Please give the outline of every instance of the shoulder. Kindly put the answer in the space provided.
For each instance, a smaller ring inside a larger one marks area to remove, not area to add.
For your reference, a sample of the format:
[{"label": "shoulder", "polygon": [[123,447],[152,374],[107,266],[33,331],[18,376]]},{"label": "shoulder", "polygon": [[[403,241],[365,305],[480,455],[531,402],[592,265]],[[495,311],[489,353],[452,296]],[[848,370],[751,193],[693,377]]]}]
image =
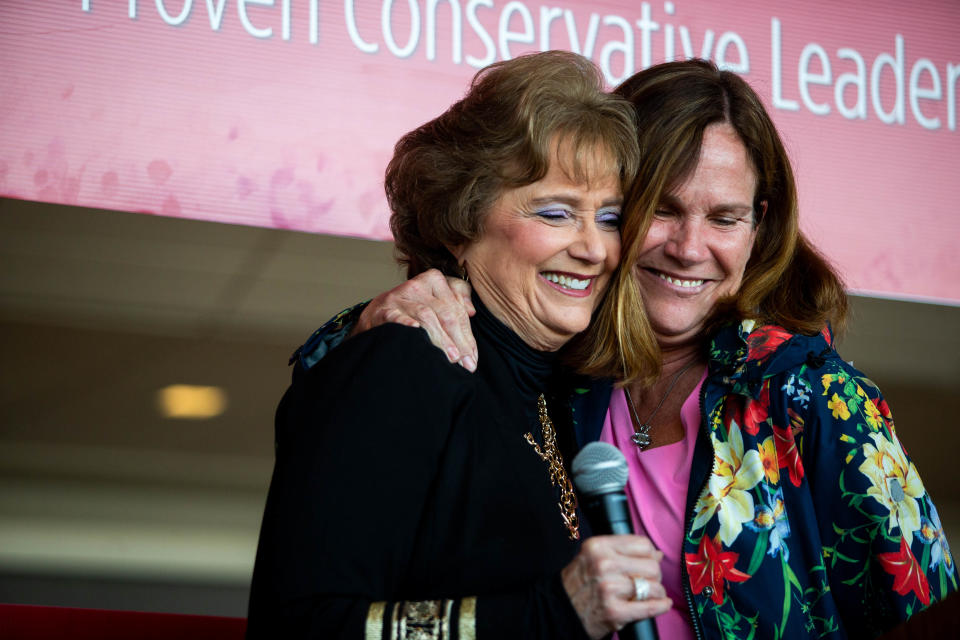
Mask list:
[{"label": "shoulder", "polygon": [[877,385],[864,374],[842,358],[835,348],[828,328],[815,335],[795,334],[781,327],[766,325],[751,331],[746,341],[749,349],[748,363],[761,371],[770,393],[781,397],[785,406],[794,412],[794,417],[806,416],[808,420],[829,418],[829,422],[840,422],[861,434],[879,430],[887,419],[882,416],[879,406],[883,408],[882,413],[889,416],[889,411]]},{"label": "shoulder", "polygon": [[831,368],[848,366],[840,358],[833,345],[832,335],[827,327],[813,335],[797,333],[778,325],[768,324],[757,324],[750,319],[722,327],[712,341],[710,355],[712,365],[734,377],[754,384],[778,376],[800,375],[823,368],[829,364]]},{"label": "shoulder", "polygon": [[373,381],[389,381],[391,387],[415,385],[428,377],[433,385],[449,382],[458,384],[470,379],[470,375],[460,367],[449,363],[441,350],[433,346],[424,330],[389,323],[371,329],[348,339],[305,372],[306,378],[317,377],[328,379],[332,376],[350,375]]},{"label": "shoulder", "polygon": [[298,362],[284,403],[306,409],[316,415],[338,415],[348,412],[373,417],[381,414],[399,420],[412,413],[422,416],[448,410],[473,387],[470,374],[458,366],[449,363],[442,351],[432,346],[424,330],[386,323],[350,338],[306,370]]},{"label": "shoulder", "polygon": [[774,431],[779,427],[789,440],[795,438],[803,443],[800,449],[810,471],[833,477],[848,468],[856,470],[873,449],[882,448],[881,441],[900,449],[890,409],[877,385],[862,372],[841,357],[825,333],[814,336],[792,335],[776,348],[765,363],[765,383]]},{"label": "shoulder", "polygon": [[[389,452],[406,460],[432,460],[438,455],[456,422],[455,417],[473,401],[475,389],[466,370],[461,374],[458,366],[449,364],[442,352],[432,347],[423,331],[396,325],[383,325],[348,339],[308,370],[296,366],[292,382],[280,401],[275,414],[275,443],[278,454],[285,449],[287,458],[303,455],[313,460],[325,456],[326,464],[337,466],[336,453],[350,450]],[[403,473],[402,465],[395,470]]]},{"label": "shoulder", "polygon": [[795,333],[783,327],[775,325],[758,325],[752,319],[723,325],[712,337],[707,355],[709,364],[708,388],[711,396],[732,393],[754,398],[767,397],[776,390],[784,390],[782,380],[792,379],[809,374],[810,369],[819,369],[828,361],[840,360],[829,341],[829,333],[823,332],[813,336]]},{"label": "shoulder", "polygon": [[357,321],[368,303],[362,302],[345,309],[337,314],[312,333],[305,343],[299,347],[290,357],[289,364],[298,362],[302,368],[308,369],[321,359],[331,350],[343,342],[349,335],[350,331]]}]

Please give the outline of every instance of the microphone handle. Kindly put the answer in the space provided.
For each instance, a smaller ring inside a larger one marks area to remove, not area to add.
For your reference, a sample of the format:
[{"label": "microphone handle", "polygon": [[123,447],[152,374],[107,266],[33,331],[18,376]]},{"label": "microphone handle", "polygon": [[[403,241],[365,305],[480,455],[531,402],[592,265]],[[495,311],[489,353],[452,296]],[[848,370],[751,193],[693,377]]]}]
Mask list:
[{"label": "microphone handle", "polygon": [[586,510],[591,527],[597,534],[633,534],[632,522],[625,493],[621,491],[616,491],[595,496],[587,501]]},{"label": "microphone handle", "polygon": [[[633,534],[633,529],[627,499],[623,491],[617,491],[596,496],[588,500],[586,504],[586,511],[592,527],[597,534]],[[621,629],[618,633],[619,640],[660,640],[654,622],[651,618],[630,623]]]}]

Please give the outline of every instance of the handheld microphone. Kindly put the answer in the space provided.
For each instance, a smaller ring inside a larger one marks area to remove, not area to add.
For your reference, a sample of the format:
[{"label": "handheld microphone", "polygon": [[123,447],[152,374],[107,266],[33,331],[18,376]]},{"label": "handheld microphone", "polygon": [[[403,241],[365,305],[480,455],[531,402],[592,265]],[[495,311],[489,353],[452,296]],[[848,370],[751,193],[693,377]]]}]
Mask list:
[{"label": "handheld microphone", "polygon": [[[592,442],[585,446],[572,461],[573,480],[591,527],[597,534],[632,534],[633,530],[626,496],[624,490],[629,473],[626,460],[621,452],[614,446],[604,442]],[[630,623],[618,632],[619,640],[659,640],[655,624],[651,618]]]}]

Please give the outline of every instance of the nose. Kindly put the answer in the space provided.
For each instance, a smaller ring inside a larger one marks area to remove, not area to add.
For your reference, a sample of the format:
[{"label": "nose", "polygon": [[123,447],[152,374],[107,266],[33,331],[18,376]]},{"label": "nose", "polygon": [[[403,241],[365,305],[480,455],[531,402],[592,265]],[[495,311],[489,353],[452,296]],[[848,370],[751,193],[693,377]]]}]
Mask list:
[{"label": "nose", "polygon": [[603,232],[594,221],[589,221],[581,226],[577,233],[576,239],[570,246],[568,252],[572,257],[590,264],[598,264],[604,262],[607,256],[607,246],[604,241]]},{"label": "nose", "polygon": [[688,216],[683,216],[672,227],[664,249],[665,254],[685,265],[693,264],[705,260],[709,251],[706,242],[706,236],[703,224],[699,219]]}]

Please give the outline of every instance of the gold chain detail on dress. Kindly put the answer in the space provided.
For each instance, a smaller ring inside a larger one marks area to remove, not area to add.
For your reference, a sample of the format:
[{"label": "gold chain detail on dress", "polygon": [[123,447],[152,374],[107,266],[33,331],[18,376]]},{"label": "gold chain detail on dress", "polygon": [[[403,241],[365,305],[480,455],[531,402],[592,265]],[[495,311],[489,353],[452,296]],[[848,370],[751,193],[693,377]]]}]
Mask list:
[{"label": "gold chain detail on dress", "polygon": [[562,456],[556,444],[556,436],[553,424],[547,412],[545,397],[542,393],[538,399],[538,409],[544,444],[542,449],[529,432],[524,436],[541,458],[548,463],[551,483],[560,488],[561,498],[558,504],[571,540],[579,540],[579,525],[577,513],[577,499],[571,482],[567,476],[564,465]]}]

